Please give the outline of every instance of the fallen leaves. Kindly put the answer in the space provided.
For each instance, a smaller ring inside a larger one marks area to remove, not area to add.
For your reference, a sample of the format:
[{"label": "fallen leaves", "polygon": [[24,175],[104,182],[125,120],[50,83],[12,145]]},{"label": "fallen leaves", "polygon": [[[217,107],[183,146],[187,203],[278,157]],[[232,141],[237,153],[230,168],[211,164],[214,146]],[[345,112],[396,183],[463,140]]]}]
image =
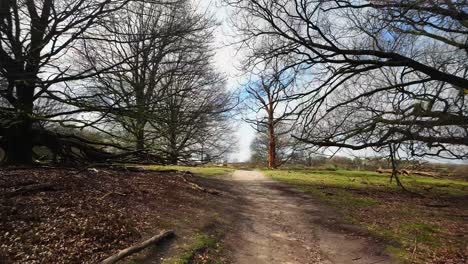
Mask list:
[{"label": "fallen leaves", "polygon": [[139,240],[144,232],[156,227],[161,215],[170,215],[169,211],[177,212],[178,208],[186,208],[190,200],[186,193],[195,192],[186,186],[175,173],[143,172],[132,172],[105,170],[93,171],[74,171],[70,169],[28,169],[2,170],[0,174],[0,193],[9,193],[32,184],[50,184],[54,186],[53,190],[44,189],[38,192],[27,192],[9,197],[1,196],[0,201],[0,263],[95,263],[110,255],[118,249],[124,248]]}]

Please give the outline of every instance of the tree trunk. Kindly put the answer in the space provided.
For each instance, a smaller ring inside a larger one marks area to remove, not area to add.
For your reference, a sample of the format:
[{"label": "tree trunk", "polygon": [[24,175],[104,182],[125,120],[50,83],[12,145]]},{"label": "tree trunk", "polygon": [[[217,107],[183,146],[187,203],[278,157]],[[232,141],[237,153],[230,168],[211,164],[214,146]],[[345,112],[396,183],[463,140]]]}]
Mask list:
[{"label": "tree trunk", "polygon": [[136,139],[136,143],[135,147],[137,151],[140,151],[145,149],[144,144],[145,142],[144,131],[145,130],[141,129],[137,132]]},{"label": "tree trunk", "polygon": [[171,153],[169,156],[169,164],[172,165],[177,165],[178,163],[178,157],[177,153]]},{"label": "tree trunk", "polygon": [[169,157],[168,157],[170,165],[177,165],[179,157],[179,153],[177,143],[177,137],[175,127],[172,127],[169,132],[170,133],[169,152]]},{"label": "tree trunk", "polygon": [[274,125],[273,110],[272,110],[268,112],[268,165],[269,169],[275,169],[277,168],[276,159],[276,138],[274,129]]},{"label": "tree trunk", "polygon": [[6,140],[6,148],[5,150],[7,163],[12,164],[32,164],[32,150],[33,146],[32,141],[32,122],[28,119],[23,119],[16,122],[18,123],[11,126],[7,129]]},{"label": "tree trunk", "polygon": [[10,164],[32,164],[32,159],[33,138],[32,127],[33,123],[31,117],[33,110],[33,104],[34,86],[27,84],[27,81],[22,81],[26,83],[26,84],[16,85],[18,102],[18,117],[13,121],[14,123],[7,129],[6,138],[6,161]]}]

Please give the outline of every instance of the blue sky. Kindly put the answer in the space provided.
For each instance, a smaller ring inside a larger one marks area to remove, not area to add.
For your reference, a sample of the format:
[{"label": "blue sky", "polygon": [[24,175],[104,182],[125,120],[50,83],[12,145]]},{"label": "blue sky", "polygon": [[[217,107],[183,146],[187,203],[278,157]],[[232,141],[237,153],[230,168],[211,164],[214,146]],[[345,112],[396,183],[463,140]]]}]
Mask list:
[{"label": "blue sky", "polygon": [[[227,88],[234,91],[240,88],[245,82],[248,77],[240,71],[242,57],[242,52],[238,51],[231,43],[236,40],[232,37],[235,35],[229,22],[229,14],[227,8],[221,6],[221,0],[193,0],[200,10],[208,10],[208,13],[214,16],[216,20],[220,23],[220,26],[216,29],[214,43],[216,50],[214,61],[216,68],[223,73],[224,73],[227,79]],[[238,147],[234,149],[230,159],[232,161],[247,161],[250,157],[250,144],[255,135],[255,131],[247,123],[243,122],[239,119],[235,121],[237,122],[235,136],[238,142]]]}]

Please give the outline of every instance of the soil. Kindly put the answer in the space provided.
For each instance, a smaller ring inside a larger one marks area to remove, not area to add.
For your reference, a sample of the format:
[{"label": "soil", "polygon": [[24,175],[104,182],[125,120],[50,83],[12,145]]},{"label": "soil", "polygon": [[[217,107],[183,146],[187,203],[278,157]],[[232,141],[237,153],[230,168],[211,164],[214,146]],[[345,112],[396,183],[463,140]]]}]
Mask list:
[{"label": "soil", "polygon": [[[219,205],[225,198],[221,196],[213,200],[212,195],[192,188],[179,177],[184,173],[174,172],[137,172],[121,170],[95,168],[25,168],[5,167],[0,169],[0,263],[96,263],[118,251],[148,238],[164,229],[174,229],[177,238],[168,241],[168,254],[178,254],[179,245],[187,243],[196,232],[212,231],[213,227],[220,226],[217,222]],[[48,184],[54,187],[36,191],[23,193],[17,192],[26,186],[37,186],[42,184]],[[200,177],[193,175],[189,177],[192,182],[203,181]],[[159,248],[154,248],[153,252],[160,252]]]},{"label": "soil", "polygon": [[[182,172],[134,172],[105,169],[39,168],[3,168],[0,172],[0,263],[96,263],[121,249],[143,240],[163,229],[173,229],[176,233],[176,238],[156,247],[152,247],[134,257],[132,263],[161,263],[164,259],[181,254],[192,241],[195,234],[209,234],[220,240],[221,251],[199,251],[193,258],[193,263],[211,263],[215,260],[224,263],[255,264],[270,263],[395,263],[384,254],[382,244],[357,227],[345,224],[336,213],[304,194],[299,193],[280,183],[275,182],[255,171],[236,171],[230,176],[215,178],[204,178],[193,175],[185,178],[203,187],[221,191],[218,196],[194,189],[181,178]],[[21,187],[48,183],[54,187],[34,192],[20,193]]]},{"label": "soil", "polygon": [[347,263],[397,263],[384,253],[382,243],[372,238],[363,230],[357,227],[343,223],[335,212],[321,206],[318,202],[303,194],[293,191],[284,185],[273,181],[256,171],[239,171],[234,172],[231,178],[233,186],[231,190],[243,199],[235,211],[238,215],[235,232],[227,234],[224,242],[231,262],[240,264],[255,263]]}]

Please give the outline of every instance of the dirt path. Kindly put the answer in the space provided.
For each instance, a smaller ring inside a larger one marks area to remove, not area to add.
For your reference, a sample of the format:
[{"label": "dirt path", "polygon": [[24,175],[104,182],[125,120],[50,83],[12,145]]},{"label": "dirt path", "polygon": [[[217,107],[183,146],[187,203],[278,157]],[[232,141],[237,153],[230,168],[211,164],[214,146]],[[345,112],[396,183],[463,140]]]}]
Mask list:
[{"label": "dirt path", "polygon": [[232,188],[242,198],[243,204],[236,206],[239,215],[233,231],[226,235],[225,245],[229,252],[233,263],[248,264],[305,263],[395,263],[388,257],[381,254],[382,249],[379,244],[363,234],[361,230],[353,226],[341,224],[337,215],[332,211],[321,206],[318,202],[303,194],[290,190],[287,186],[273,181],[263,175],[259,172],[238,170],[232,176]]}]

